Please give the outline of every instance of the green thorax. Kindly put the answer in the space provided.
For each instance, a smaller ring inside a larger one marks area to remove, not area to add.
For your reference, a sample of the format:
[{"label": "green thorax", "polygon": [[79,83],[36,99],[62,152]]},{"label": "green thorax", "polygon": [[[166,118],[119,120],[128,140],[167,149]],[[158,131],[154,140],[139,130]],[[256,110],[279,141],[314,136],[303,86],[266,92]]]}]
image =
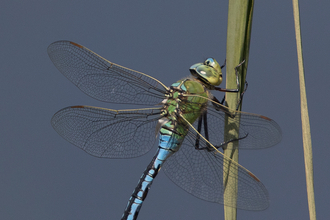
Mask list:
[{"label": "green thorax", "polygon": [[[186,78],[175,83],[170,86],[171,91],[168,99],[164,100],[164,107],[166,111],[168,120],[164,125],[172,130],[174,129],[181,134],[185,135],[187,131],[187,123],[177,115],[182,114],[184,118],[192,124],[199,117],[206,107],[207,100],[209,93],[207,89],[203,86],[201,82],[195,79],[191,78]],[[194,96],[188,96],[190,95],[196,95]]]}]

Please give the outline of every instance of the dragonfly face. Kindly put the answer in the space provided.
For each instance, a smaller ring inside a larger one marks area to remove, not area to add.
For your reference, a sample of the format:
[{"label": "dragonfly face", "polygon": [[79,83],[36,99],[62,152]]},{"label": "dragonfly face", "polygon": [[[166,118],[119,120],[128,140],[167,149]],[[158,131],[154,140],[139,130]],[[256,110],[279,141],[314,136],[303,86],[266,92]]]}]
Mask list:
[{"label": "dragonfly face", "polygon": [[204,61],[204,63],[199,63],[195,64],[190,67],[190,71],[192,75],[200,80],[204,83],[209,86],[217,86],[221,84],[222,80],[222,75],[221,68],[217,61],[213,58],[209,58]]}]

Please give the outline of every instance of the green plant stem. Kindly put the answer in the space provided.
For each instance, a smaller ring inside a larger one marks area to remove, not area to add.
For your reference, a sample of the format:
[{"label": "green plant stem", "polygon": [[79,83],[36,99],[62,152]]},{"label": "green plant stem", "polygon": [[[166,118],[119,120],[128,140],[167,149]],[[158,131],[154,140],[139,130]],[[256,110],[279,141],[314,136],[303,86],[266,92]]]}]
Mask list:
[{"label": "green plant stem", "polygon": [[[228,19],[227,35],[226,70],[226,88],[232,89],[237,88],[235,71],[235,67],[245,59],[245,63],[239,68],[240,84],[240,90],[241,92],[244,88],[245,77],[247,68],[249,51],[252,19],[254,0],[229,0]],[[230,165],[224,165],[224,184],[225,188],[224,195],[224,201],[231,201],[229,204],[236,204],[237,197],[232,195],[237,195],[237,178],[237,170],[233,169]],[[225,133],[228,137],[233,138],[238,137],[238,132],[237,125],[233,124],[229,118],[226,119]],[[240,93],[226,93],[226,102],[229,108],[236,109]],[[224,154],[238,163],[238,153],[237,146],[231,144],[224,150]],[[224,210],[225,216],[225,220],[237,220],[237,211],[235,207],[226,206],[226,202],[225,203]],[[238,109],[241,110],[241,104]],[[229,185],[231,187],[225,187]]]}]

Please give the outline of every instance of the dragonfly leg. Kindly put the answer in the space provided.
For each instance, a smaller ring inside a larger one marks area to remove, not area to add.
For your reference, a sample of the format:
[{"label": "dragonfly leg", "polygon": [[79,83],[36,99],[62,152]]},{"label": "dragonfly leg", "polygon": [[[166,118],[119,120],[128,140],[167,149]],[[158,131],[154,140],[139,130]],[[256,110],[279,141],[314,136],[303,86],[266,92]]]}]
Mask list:
[{"label": "dragonfly leg", "polygon": [[[226,108],[222,106],[224,106],[223,103],[225,101],[224,98],[221,102],[215,97],[212,98],[213,101],[215,101],[211,103],[215,106],[214,107],[219,111],[220,110],[226,113],[228,117],[234,118],[236,116],[236,112],[233,113],[227,110],[229,109]],[[219,105],[218,105],[215,103],[219,103]]]},{"label": "dragonfly leg", "polygon": [[[215,148],[211,147],[209,143],[207,143],[207,146],[202,148],[199,146],[200,140],[200,135],[202,123],[203,123],[204,129],[204,133],[206,140],[210,141],[209,140],[208,128],[207,121],[207,111],[206,111],[199,117],[198,121],[198,125],[197,129],[198,133],[196,137],[195,148],[195,149],[200,150],[204,150],[213,151],[214,149]],[[248,132],[245,136],[238,138],[232,139],[224,142],[219,145],[215,146],[217,149],[221,148],[225,148],[225,147],[227,144],[232,142],[241,140],[247,137],[248,136]],[[222,105],[217,105],[214,103],[213,103],[216,108],[225,112],[229,117],[233,118],[237,115],[236,114],[230,113],[227,108],[222,107]],[[213,97],[213,101],[220,104],[219,100],[215,97]],[[204,120],[204,124],[203,122]]]},{"label": "dragonfly leg", "polygon": [[220,68],[223,69],[225,67],[226,63],[226,58],[223,65],[222,64]]},{"label": "dragonfly leg", "polygon": [[[239,105],[241,104],[243,97],[243,96],[246,91],[248,87],[248,83],[245,79],[244,87],[243,91],[240,94],[240,96],[237,104],[236,111],[239,109]],[[235,67],[235,72],[236,78],[238,89],[238,91],[240,87],[239,80],[239,75],[238,77],[239,73],[238,69],[245,61],[244,59],[242,62]]]},{"label": "dragonfly leg", "polygon": [[[218,87],[213,88],[218,91],[227,92],[231,92],[238,93],[240,91],[239,74],[238,68],[246,61],[244,59],[242,62],[235,67],[235,73],[236,77],[237,89],[225,89]],[[247,81],[245,80],[244,88],[240,95],[237,105],[236,110],[238,110],[239,106],[240,105],[243,98],[243,96],[247,89],[248,85]],[[223,104],[225,103],[225,96],[221,102],[218,103]],[[222,68],[226,65],[224,63],[224,65],[220,67]]]},{"label": "dragonfly leg", "polygon": [[[224,105],[225,101],[225,95],[223,98],[221,101],[221,103],[214,95],[212,99],[212,100],[217,103],[218,103],[222,105]],[[214,103],[213,102],[213,104],[214,104]]]},{"label": "dragonfly leg", "polygon": [[236,141],[238,141],[244,139],[248,136],[248,133],[246,133],[243,137],[232,139],[224,142],[219,145],[213,146],[218,149],[221,148],[226,149],[226,148],[225,146],[230,143]]},{"label": "dragonfly leg", "polygon": [[224,94],[222,101],[219,103],[222,105],[226,105],[225,100],[225,96]]},{"label": "dragonfly leg", "polygon": [[198,121],[198,125],[197,130],[198,132],[196,136],[195,147],[195,149],[200,150],[208,149],[206,150],[211,151],[213,148],[209,145],[211,144],[207,143],[207,147],[205,147],[201,148],[199,144],[200,142],[200,136],[202,124],[203,121],[205,139],[208,141],[209,141],[209,136],[207,122],[207,111],[206,111],[199,117]]},{"label": "dragonfly leg", "polygon": [[[238,141],[244,139],[248,136],[248,132],[246,135],[245,133],[245,136],[238,138],[232,139],[224,142],[219,145],[215,145],[213,146],[217,149],[221,148],[226,149],[226,147],[225,146],[230,143],[236,141]],[[207,144],[208,146],[206,147],[200,148],[198,147],[197,149],[195,145],[195,148],[197,150],[204,150],[211,151],[209,152],[216,150],[208,144]]]},{"label": "dragonfly leg", "polygon": [[198,133],[196,135],[195,145],[195,149],[199,149],[200,137],[201,128],[203,117],[201,114],[200,117],[198,119],[198,125],[197,129]]},{"label": "dragonfly leg", "polygon": [[[206,140],[209,141],[208,125],[207,124],[207,112],[206,110],[203,114],[204,126],[204,132]],[[207,147],[205,148],[209,149],[213,149],[212,148],[209,143],[207,143]]]},{"label": "dragonfly leg", "polygon": [[[222,106],[225,100],[225,98],[223,98],[221,102],[214,96],[213,96],[212,100],[215,102],[221,104]],[[213,103],[217,108],[219,106]]]},{"label": "dragonfly leg", "polygon": [[[225,92],[231,92],[238,93],[239,91],[240,86],[239,85],[238,69],[245,61],[246,60],[242,61],[239,65],[238,64],[235,68],[236,81],[237,85],[237,89],[224,89],[220,87],[214,87],[215,90]],[[225,66],[224,65],[222,66],[221,67],[221,68]]]}]

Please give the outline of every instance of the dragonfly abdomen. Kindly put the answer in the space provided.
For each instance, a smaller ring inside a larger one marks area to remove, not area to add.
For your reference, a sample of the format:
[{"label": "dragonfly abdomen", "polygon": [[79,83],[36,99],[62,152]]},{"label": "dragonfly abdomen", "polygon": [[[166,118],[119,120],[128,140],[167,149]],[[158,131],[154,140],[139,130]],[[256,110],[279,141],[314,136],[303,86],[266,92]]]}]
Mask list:
[{"label": "dragonfly abdomen", "polygon": [[122,220],[133,220],[137,219],[137,217],[141,208],[143,202],[147,195],[153,181],[160,169],[165,160],[174,153],[174,152],[167,149],[163,149],[160,145],[155,155],[150,163],[146,169],[141,176],[137,186],[134,190],[128,202],[127,206],[121,219]]}]

